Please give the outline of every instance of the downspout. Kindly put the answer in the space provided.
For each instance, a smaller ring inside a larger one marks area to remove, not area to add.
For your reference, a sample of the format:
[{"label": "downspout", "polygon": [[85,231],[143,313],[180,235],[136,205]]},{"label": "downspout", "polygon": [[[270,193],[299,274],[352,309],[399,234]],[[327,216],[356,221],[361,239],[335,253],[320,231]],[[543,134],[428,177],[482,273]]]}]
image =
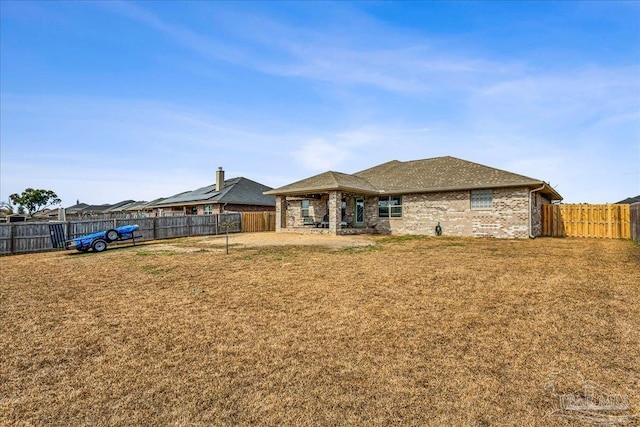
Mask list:
[{"label": "downspout", "polygon": [[529,191],[528,205],[529,207],[528,211],[529,217],[529,237],[534,240],[536,236],[532,235],[533,217],[531,208],[532,200],[532,195],[537,192],[542,190],[546,187],[546,183],[543,182],[543,184],[540,188],[534,189]]}]

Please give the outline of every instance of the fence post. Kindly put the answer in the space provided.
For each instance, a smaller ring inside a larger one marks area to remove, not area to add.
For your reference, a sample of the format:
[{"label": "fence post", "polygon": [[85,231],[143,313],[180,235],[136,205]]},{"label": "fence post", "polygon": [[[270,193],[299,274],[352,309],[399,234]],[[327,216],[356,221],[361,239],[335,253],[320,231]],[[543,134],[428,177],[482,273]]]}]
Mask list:
[{"label": "fence post", "polygon": [[15,229],[16,225],[15,224],[11,224],[10,229],[10,246],[9,251],[11,254],[15,254],[15,239],[16,241],[15,234]]},{"label": "fence post", "polygon": [[636,243],[640,243],[640,202],[629,205],[629,230],[631,239],[635,241]]},{"label": "fence post", "polygon": [[158,218],[159,217],[155,216],[153,218],[153,240],[156,240],[158,237]]}]

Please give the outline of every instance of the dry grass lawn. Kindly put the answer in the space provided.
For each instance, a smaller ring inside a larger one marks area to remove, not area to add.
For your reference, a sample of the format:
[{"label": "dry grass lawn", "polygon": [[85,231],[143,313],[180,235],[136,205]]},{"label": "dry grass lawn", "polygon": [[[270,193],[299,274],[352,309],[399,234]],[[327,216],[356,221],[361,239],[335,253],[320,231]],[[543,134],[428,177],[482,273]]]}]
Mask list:
[{"label": "dry grass lawn", "polygon": [[640,247],[627,240],[540,239],[519,241],[441,238],[359,238],[352,247],[348,238],[298,242],[299,246],[277,245],[274,232],[248,236],[249,245],[234,235],[229,256],[222,252],[222,238],[197,238],[110,249],[103,253],[54,252],[0,258],[0,425],[394,425],[505,425],[522,426],[575,425],[573,421],[551,415],[558,403],[545,386],[557,372],[594,381],[612,392],[629,396],[630,414],[640,414]]}]

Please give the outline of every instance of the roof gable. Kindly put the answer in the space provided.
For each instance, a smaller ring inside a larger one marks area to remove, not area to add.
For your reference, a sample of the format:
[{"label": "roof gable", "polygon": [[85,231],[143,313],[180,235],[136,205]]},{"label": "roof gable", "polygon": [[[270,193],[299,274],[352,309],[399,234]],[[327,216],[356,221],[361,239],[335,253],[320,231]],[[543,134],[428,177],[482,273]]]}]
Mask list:
[{"label": "roof gable", "polygon": [[224,189],[218,198],[218,203],[241,204],[271,206],[275,206],[275,197],[263,194],[272,189],[272,188],[243,177],[239,177],[234,185],[226,191]]},{"label": "roof gable", "polygon": [[379,190],[364,178],[339,172],[329,171],[293,183],[268,192],[265,194],[297,194],[314,193],[324,191],[336,190],[358,192],[372,194],[376,194]]}]

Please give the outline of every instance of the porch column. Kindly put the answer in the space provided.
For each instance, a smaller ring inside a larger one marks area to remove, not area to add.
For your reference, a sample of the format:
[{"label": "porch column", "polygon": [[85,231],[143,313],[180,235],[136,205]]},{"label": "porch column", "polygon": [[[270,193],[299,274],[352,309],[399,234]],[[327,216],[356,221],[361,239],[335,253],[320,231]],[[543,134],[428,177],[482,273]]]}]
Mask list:
[{"label": "porch column", "polygon": [[338,230],[340,229],[341,215],[341,206],[342,192],[338,191],[329,191],[329,221],[328,228],[330,234],[338,234]]},{"label": "porch column", "polygon": [[282,195],[276,196],[275,213],[276,213],[275,230],[276,232],[280,232],[282,228],[286,229],[286,196]]}]

